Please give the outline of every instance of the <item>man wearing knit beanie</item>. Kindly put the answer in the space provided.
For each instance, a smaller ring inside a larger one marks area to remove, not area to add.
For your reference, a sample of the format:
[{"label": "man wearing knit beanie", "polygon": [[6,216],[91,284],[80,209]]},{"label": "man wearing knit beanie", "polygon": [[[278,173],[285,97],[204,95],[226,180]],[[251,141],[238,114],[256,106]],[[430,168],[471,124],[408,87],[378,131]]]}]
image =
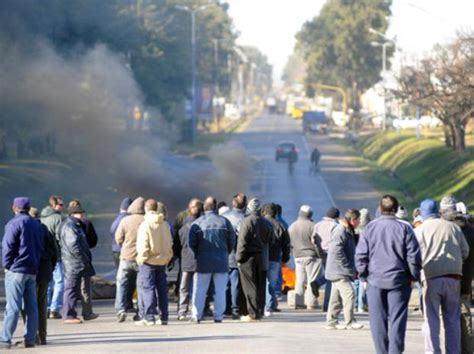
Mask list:
[{"label": "man wearing knit beanie", "polygon": [[[443,303],[443,319],[445,331],[445,348],[447,353],[461,353],[460,306],[460,281],[462,277],[463,260],[469,256],[469,246],[460,227],[454,223],[439,217],[436,202],[431,199],[425,199],[420,206],[423,223],[415,231],[421,252],[423,265],[422,274],[423,287],[424,291],[423,298],[425,306],[425,325],[426,331],[425,348],[426,352],[441,352],[440,341],[440,307]],[[453,205],[455,211],[455,202],[448,198],[443,198],[442,213],[451,210]]]}]

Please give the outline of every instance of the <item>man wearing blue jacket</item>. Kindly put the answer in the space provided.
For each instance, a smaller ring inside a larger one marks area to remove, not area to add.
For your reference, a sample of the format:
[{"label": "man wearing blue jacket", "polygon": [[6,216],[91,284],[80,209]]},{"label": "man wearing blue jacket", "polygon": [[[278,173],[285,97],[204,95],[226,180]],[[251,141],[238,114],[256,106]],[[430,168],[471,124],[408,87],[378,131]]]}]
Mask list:
[{"label": "man wearing blue jacket", "polygon": [[420,249],[413,230],[410,225],[397,219],[395,215],[399,205],[396,198],[386,194],[381,200],[379,206],[381,216],[367,225],[361,235],[356,250],[356,265],[360,280],[366,284],[368,303],[370,309],[369,314],[370,326],[376,353],[403,353],[409,302],[411,291],[411,283],[420,279],[421,261]]},{"label": "man wearing blue jacket", "polygon": [[35,346],[36,333],[38,328],[38,311],[36,293],[36,276],[38,272],[43,246],[44,231],[41,225],[28,214],[30,207],[30,199],[25,197],[14,198],[12,209],[16,216],[6,224],[2,245],[2,260],[5,271],[5,284],[6,304],[3,331],[2,329],[0,348],[5,349],[10,349],[13,334],[16,329],[21,308],[23,301],[26,314],[26,326],[23,345],[28,348]]},{"label": "man wearing blue jacket", "polygon": [[229,264],[228,257],[235,245],[235,233],[230,221],[216,213],[217,204],[216,199],[212,197],[207,197],[204,203],[204,215],[197,219],[191,226],[189,237],[189,246],[193,252],[196,260],[196,272],[194,275],[193,294],[192,298],[193,306],[192,311],[193,317],[192,322],[199,323],[202,318],[206,295],[212,277],[215,289],[214,304],[214,322],[222,322],[226,305],[226,288],[228,280]]}]

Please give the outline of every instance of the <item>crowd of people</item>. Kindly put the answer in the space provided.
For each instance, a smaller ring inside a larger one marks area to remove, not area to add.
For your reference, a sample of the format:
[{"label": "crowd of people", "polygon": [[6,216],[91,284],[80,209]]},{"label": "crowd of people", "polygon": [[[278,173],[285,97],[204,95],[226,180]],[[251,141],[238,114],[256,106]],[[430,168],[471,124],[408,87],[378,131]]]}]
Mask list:
[{"label": "crowd of people", "polygon": [[[138,326],[168,325],[169,314],[167,270],[179,263],[177,320],[198,324],[208,315],[218,324],[226,317],[245,322],[257,321],[281,311],[278,304],[282,289],[282,264],[293,263],[296,275],[294,298],[287,302],[296,309],[322,309],[326,314],[326,330],[359,330],[364,326],[356,320],[355,312],[367,312],[376,353],[403,353],[410,297],[413,287],[419,288],[424,319],[425,352],[440,353],[440,318],[444,323],[446,353],[472,353],[471,286],[474,263],[474,226],[465,206],[450,196],[444,197],[438,205],[433,199],[425,199],[414,212],[412,223],[408,219],[408,213],[393,196],[387,195],[380,200],[375,217],[372,221],[367,209],[349,209],[342,215],[336,207],[330,207],[320,221],[313,221],[313,209],[308,205],[301,205],[297,219],[290,225],[283,219],[281,206],[275,203],[262,204],[258,198],[247,199],[245,194],[239,193],[233,196],[231,208],[211,196],[202,201],[196,197],[190,200],[187,209],[178,214],[174,222],[170,222],[165,204],[154,199],[126,198],[121,202],[120,211],[111,225],[112,253],[117,269],[115,307],[118,322],[125,322],[129,313]],[[62,319],[65,324],[76,324],[96,319],[99,315],[93,311],[91,297],[91,277],[95,274],[91,252],[98,242],[97,233],[78,200],[69,201],[65,219],[63,199],[59,196],[50,196],[48,205],[40,213],[26,197],[15,198],[12,207],[15,216],[6,224],[2,244],[2,259],[5,272],[6,309],[0,343],[2,349],[11,348],[13,335],[21,313],[25,322],[25,340],[16,344],[27,348],[47,344],[47,319]],[[78,299],[82,304],[82,320],[76,310]],[[324,287],[324,299],[319,298]]]}]

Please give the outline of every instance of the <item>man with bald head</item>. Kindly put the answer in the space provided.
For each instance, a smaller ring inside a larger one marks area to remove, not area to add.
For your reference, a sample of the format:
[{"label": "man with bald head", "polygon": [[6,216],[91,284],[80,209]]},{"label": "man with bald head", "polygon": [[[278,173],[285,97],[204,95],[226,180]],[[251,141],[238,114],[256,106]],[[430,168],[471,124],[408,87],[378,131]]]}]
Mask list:
[{"label": "man with bald head", "polygon": [[217,203],[215,198],[210,196],[205,199],[203,207],[204,214],[192,223],[189,234],[189,245],[196,259],[196,273],[194,274],[192,320],[195,323],[199,323],[202,319],[206,295],[212,278],[215,290],[214,301],[214,322],[222,322],[226,305],[226,288],[228,280],[229,263],[228,258],[229,253],[233,250],[235,243],[235,233],[231,223],[225,218],[217,214]]}]

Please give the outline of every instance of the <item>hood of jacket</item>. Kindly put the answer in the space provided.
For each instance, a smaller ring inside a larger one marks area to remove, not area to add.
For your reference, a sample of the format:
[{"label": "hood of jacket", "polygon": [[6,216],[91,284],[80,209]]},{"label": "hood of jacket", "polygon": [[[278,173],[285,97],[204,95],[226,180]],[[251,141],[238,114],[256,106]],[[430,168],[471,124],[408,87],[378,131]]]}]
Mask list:
[{"label": "hood of jacket", "polygon": [[48,206],[44,208],[43,208],[41,212],[40,217],[44,218],[56,214],[60,214],[60,212],[59,212],[51,207],[52,206]]},{"label": "hood of jacket", "polygon": [[157,229],[165,220],[164,215],[162,214],[158,214],[155,212],[147,212],[144,217],[145,219],[145,223],[146,221],[149,226],[149,227],[153,229]]},{"label": "hood of jacket", "polygon": [[129,207],[127,211],[130,215],[134,214],[138,214],[141,215],[145,214],[145,210],[144,207],[145,203],[145,199],[143,197],[139,197],[135,199]]}]

